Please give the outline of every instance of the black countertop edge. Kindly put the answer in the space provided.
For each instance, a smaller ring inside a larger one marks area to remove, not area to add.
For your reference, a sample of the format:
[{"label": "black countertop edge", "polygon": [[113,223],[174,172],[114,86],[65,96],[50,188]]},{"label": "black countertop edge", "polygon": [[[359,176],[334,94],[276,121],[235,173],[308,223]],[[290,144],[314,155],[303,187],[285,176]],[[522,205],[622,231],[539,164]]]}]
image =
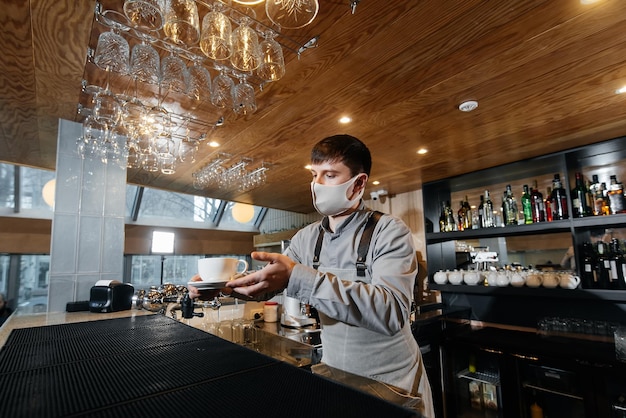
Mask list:
[{"label": "black countertop edge", "polygon": [[557,361],[573,361],[580,365],[620,370],[626,373],[626,362],[621,362],[616,357],[614,342],[586,340],[561,336],[548,336],[533,332],[492,327],[474,328],[468,327],[457,327],[444,333],[445,344],[456,345],[470,345],[480,349],[493,350],[516,357],[542,360],[551,359]]}]

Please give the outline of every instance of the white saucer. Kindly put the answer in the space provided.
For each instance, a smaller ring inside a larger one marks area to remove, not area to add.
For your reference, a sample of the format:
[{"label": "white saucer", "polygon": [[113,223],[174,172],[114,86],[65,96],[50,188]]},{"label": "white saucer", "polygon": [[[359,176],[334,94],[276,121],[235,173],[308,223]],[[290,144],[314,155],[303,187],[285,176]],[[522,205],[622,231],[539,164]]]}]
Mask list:
[{"label": "white saucer", "polygon": [[221,289],[225,287],[227,281],[214,282],[192,281],[191,282],[187,282],[188,286],[193,286],[199,290]]}]

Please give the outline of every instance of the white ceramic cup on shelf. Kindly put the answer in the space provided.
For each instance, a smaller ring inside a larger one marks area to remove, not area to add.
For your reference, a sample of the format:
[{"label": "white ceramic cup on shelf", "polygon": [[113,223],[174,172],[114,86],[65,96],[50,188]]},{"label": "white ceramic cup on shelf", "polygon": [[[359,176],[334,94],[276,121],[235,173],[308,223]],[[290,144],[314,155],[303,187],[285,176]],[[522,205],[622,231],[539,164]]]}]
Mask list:
[{"label": "white ceramic cup on shelf", "polygon": [[448,273],[448,280],[451,284],[456,285],[463,283],[463,272],[456,270],[453,271]]},{"label": "white ceramic cup on shelf", "polygon": [[234,275],[245,272],[248,268],[248,263],[244,260],[238,259],[236,258],[221,257],[217,258],[204,258],[198,260],[198,273],[203,282],[224,282],[230,280]]},{"label": "white ceramic cup on shelf", "polygon": [[477,271],[468,271],[464,273],[463,278],[465,284],[470,285],[475,285],[479,284],[481,280],[481,276],[479,272]]},{"label": "white ceramic cup on shelf", "polygon": [[560,274],[559,275],[559,284],[561,288],[569,289],[573,289],[577,288],[580,284],[580,277],[573,275],[569,273],[562,273]]},{"label": "white ceramic cup on shelf", "polygon": [[441,285],[446,284],[448,281],[448,273],[449,272],[440,270],[434,274],[433,279],[436,284],[440,284]]}]

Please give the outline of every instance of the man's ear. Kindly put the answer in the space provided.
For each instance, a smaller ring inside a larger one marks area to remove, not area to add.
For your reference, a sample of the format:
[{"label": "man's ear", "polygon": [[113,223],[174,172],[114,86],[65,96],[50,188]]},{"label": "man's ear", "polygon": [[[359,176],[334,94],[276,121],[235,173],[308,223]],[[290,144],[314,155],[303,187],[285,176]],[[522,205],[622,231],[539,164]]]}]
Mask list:
[{"label": "man's ear", "polygon": [[355,188],[359,189],[361,188],[365,188],[367,183],[368,177],[368,175],[364,173],[361,173],[355,182]]}]

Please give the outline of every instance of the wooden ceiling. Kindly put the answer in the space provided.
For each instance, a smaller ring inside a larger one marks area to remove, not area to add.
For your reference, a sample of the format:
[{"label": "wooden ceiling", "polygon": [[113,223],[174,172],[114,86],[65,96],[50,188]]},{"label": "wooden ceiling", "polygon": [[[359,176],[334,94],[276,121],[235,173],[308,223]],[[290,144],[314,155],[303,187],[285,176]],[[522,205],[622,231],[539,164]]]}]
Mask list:
[{"label": "wooden ceiling", "polygon": [[[381,188],[394,195],[417,189],[425,182],[548,153],[626,135],[626,96],[614,94],[626,81],[626,1],[604,0],[586,6],[578,0],[480,0],[360,1],[352,15],[349,0],[320,0],[320,12],[311,26],[283,32],[301,44],[318,35],[318,46],[304,51],[300,57],[286,50],[287,72],[283,80],[267,85],[257,94],[258,112],[246,118],[172,94],[165,98],[164,105],[204,123],[204,133],[222,145],[216,150],[202,142],[196,164],[180,164],[175,175],[153,175],[140,170],[128,170],[129,183],[300,212],[312,212],[307,165],[311,146],[325,136],[344,132],[361,138],[373,152],[374,164],[371,180],[381,181],[379,186],[369,186],[369,192]],[[0,161],[51,169],[55,166],[58,118],[81,122],[76,106],[87,101],[80,81],[103,82],[102,71],[86,59],[88,46],[95,49],[98,33],[108,29],[94,21],[95,0],[4,0],[0,14],[2,49],[0,56]],[[245,193],[215,188],[199,191],[192,188],[192,174],[221,151],[271,163],[266,185]],[[111,89],[117,93],[129,93],[129,79],[112,76]],[[477,99],[479,107],[469,114],[458,111],[460,102]],[[122,11],[123,0],[104,0],[104,7]],[[341,126],[337,119],[348,114],[354,122]],[[226,119],[223,127],[208,128],[222,116]],[[262,6],[256,8],[259,20],[265,19]],[[415,152],[421,147],[429,150],[424,156]]]}]

